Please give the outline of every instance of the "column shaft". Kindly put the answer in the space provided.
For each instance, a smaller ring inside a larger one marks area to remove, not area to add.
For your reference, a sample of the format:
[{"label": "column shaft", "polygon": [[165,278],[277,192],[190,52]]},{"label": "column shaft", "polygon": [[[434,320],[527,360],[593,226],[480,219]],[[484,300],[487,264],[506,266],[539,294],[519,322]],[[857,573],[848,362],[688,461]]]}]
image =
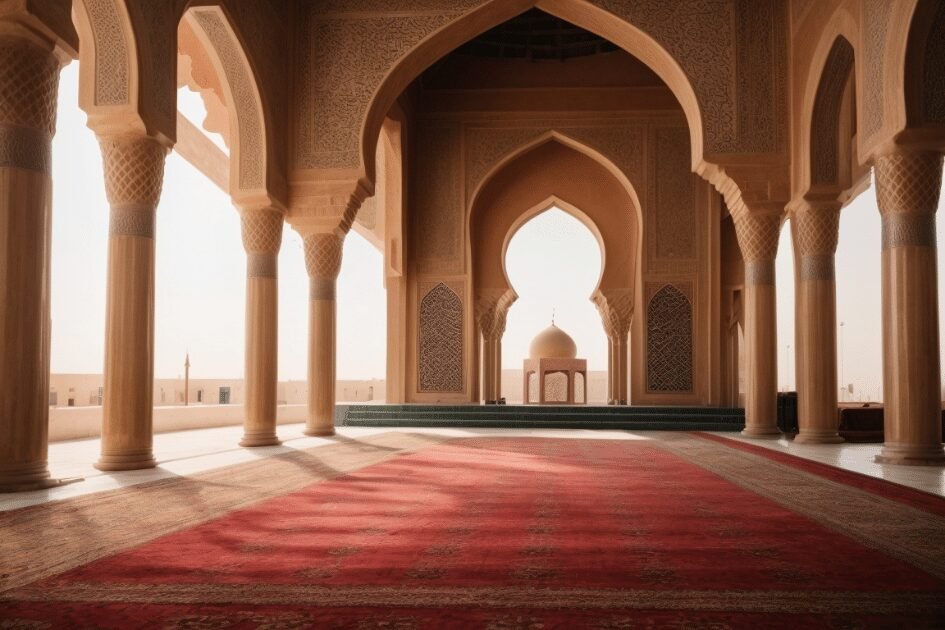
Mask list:
[{"label": "column shaft", "polygon": [[837,398],[838,394],[836,320],[836,299],[834,259],[839,227],[839,203],[830,203],[820,207],[808,207],[796,212],[792,220],[795,246],[795,263],[797,267],[796,351],[799,431],[794,441],[804,443],[837,443],[843,441],[838,432]]},{"label": "column shaft", "polygon": [[240,446],[265,446],[279,444],[276,429],[277,422],[278,342],[278,300],[277,257],[281,241],[283,222],[282,213],[273,208],[244,209],[241,214],[243,244],[247,254],[245,372],[246,391],[244,431]]},{"label": "column shaft", "polygon": [[745,264],[745,292],[744,299],[747,384],[745,413],[747,423],[742,435],[761,438],[781,436],[777,424],[777,353],[775,263],[782,216],[781,212],[753,212],[745,205],[733,211],[737,237]]},{"label": "column shaft", "polygon": [[160,197],[166,148],[156,140],[142,136],[101,137],[107,193],[111,209],[109,239],[103,415],[101,457],[95,465],[102,470],[126,470],[154,467],[152,412],[153,405],[155,212]]},{"label": "column shaft", "polygon": [[54,131],[59,64],[52,52],[25,39],[5,35],[0,44],[0,393],[0,492],[38,489],[57,484],[50,478],[47,464],[50,324],[51,142]]},{"label": "column shaft", "polygon": [[336,342],[335,320],[336,316],[335,288],[337,276],[340,270],[343,240],[332,233],[315,233],[304,238],[306,264],[310,279],[309,366],[309,415],[305,431],[306,435],[321,436],[334,434]]},{"label": "column shaft", "polygon": [[482,342],[482,379],[483,401],[488,404],[495,402],[494,375],[494,345],[493,341],[490,337],[484,336]]},{"label": "column shaft", "polygon": [[612,338],[608,336],[607,344],[608,358],[607,393],[607,400],[609,405],[614,404],[615,397],[614,392],[615,374],[614,359],[613,342]]},{"label": "column shaft", "polygon": [[875,458],[881,463],[945,465],[942,442],[941,419],[941,381],[940,374],[935,213],[938,205],[942,174],[942,154],[935,152],[898,152],[877,159],[875,173],[879,206],[882,217],[882,246],[883,349],[885,441],[882,453]]},{"label": "column shaft", "polygon": [[502,399],[502,341],[501,336],[494,339],[493,362],[494,395],[497,403]]},{"label": "column shaft", "polygon": [[780,432],[777,426],[777,379],[776,290],[774,282],[774,261],[766,261],[746,264],[745,315],[746,362],[748,378],[746,397],[746,427],[742,434],[752,437],[780,436]]}]

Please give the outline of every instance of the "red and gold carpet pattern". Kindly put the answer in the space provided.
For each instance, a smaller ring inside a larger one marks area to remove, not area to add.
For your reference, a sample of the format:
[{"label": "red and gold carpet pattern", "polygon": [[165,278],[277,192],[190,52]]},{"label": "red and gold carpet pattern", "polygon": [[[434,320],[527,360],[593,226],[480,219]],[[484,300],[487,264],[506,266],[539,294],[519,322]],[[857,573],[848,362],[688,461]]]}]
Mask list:
[{"label": "red and gold carpet pattern", "polygon": [[[945,562],[923,546],[922,538],[945,535],[942,516],[758,456],[749,479],[740,480],[737,465],[750,454],[697,437],[683,436],[670,441],[513,438],[468,438],[431,446],[224,515],[0,595],[0,627],[207,628],[513,628],[940,627],[945,617]],[[754,482],[791,481],[796,474],[825,496],[792,503],[792,494],[752,492]],[[845,529],[846,510],[853,509],[863,521],[888,517],[904,522],[899,540],[891,542],[861,523]],[[828,496],[838,507],[817,508]]]}]

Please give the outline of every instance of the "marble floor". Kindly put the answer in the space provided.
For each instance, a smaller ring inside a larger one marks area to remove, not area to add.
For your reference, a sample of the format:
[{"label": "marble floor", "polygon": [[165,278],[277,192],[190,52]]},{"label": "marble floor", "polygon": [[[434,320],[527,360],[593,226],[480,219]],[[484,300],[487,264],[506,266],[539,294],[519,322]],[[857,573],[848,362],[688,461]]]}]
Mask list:
[{"label": "marble floor", "polygon": [[[0,494],[0,512],[178,476],[186,476],[234,464],[331,443],[338,438],[316,438],[303,435],[303,423],[279,426],[279,434],[283,441],[281,446],[248,449],[237,446],[242,433],[241,426],[223,427],[157,434],[154,439],[154,450],[160,466],[148,470],[104,473],[91,466],[98,456],[99,439],[92,439],[54,443],[49,446],[49,464],[52,475],[57,478],[72,478],[73,482],[46,490],[13,494]],[[787,440],[750,440],[732,432],[720,435],[875,477],[945,497],[945,468],[880,465],[872,461],[882,445],[876,444],[804,445]],[[540,429],[398,429],[345,427],[338,430],[340,439],[355,439],[392,430],[460,437],[490,435],[549,437],[580,439],[658,439],[660,432],[644,432]]]}]

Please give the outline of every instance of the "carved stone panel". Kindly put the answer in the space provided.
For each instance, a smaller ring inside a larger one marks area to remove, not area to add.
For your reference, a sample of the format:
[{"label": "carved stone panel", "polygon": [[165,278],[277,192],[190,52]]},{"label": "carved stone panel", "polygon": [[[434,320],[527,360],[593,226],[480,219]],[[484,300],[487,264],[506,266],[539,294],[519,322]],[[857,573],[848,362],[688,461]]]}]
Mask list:
[{"label": "carved stone panel", "polygon": [[421,393],[462,393],[464,389],[464,309],[462,288],[440,283],[422,283],[420,287],[419,326],[418,387]]},{"label": "carved stone panel", "polygon": [[696,258],[696,219],[694,209],[693,179],[689,167],[689,146],[687,129],[678,127],[658,127],[656,131],[655,203],[648,208],[650,262],[657,266],[658,261],[673,261],[692,260]]},{"label": "carved stone panel", "polygon": [[418,126],[416,159],[418,175],[414,186],[415,196],[415,213],[413,217],[414,240],[418,272],[435,272],[443,274],[463,273],[463,252],[464,216],[461,192],[460,151],[461,143],[459,123],[428,123]]},{"label": "carved stone panel", "polygon": [[646,311],[647,391],[662,393],[687,393],[693,391],[693,310],[691,296],[691,284],[681,285],[683,290],[672,284],[667,284],[658,289],[652,285],[648,287],[649,298]]}]

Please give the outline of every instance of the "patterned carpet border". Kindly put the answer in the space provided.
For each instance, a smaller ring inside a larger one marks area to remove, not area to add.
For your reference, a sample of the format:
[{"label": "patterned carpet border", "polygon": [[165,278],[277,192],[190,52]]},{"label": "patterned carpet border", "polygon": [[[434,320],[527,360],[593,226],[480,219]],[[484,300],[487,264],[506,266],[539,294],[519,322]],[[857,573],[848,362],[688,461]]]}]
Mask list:
[{"label": "patterned carpet border", "polygon": [[780,451],[705,432],[692,432],[692,435],[724,445],[731,448],[763,456],[774,461],[839,482],[930,513],[945,517],[945,498],[916,489],[854,471],[847,470]]},{"label": "patterned carpet border", "polygon": [[206,584],[196,588],[192,585],[110,585],[104,590],[101,584],[79,584],[50,589],[26,587],[1,596],[0,601],[123,603],[170,604],[216,604],[317,606],[322,607],[409,607],[437,608],[460,607],[562,609],[572,608],[749,612],[806,614],[843,613],[882,614],[933,613],[945,610],[945,593],[787,591],[779,590],[654,590],[569,588],[410,586],[337,586],[246,584]]}]

